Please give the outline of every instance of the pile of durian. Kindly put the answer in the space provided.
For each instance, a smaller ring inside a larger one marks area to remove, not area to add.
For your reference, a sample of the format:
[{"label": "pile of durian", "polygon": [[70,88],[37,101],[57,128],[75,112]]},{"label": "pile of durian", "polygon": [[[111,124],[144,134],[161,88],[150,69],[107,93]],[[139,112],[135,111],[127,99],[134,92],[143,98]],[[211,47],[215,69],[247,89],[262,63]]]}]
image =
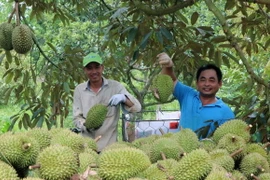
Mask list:
[{"label": "pile of durian", "polygon": [[16,26],[15,25],[15,24],[7,22],[5,22],[0,24],[0,48],[2,48],[7,51],[10,51],[14,49],[17,53],[21,54],[25,54],[30,51],[33,45],[33,38],[32,40],[33,34],[31,30],[28,26],[24,24],[20,24]]},{"label": "pile of durian", "polygon": [[25,132],[7,133],[0,135],[0,179],[11,180],[36,180],[40,179],[47,180],[155,180],[260,180],[270,180],[270,156],[267,150],[268,144],[255,143],[251,143],[250,126],[240,119],[235,119],[227,122],[217,128],[210,138],[199,140],[196,134],[189,129],[183,129],[176,133],[169,133],[161,135],[153,135],[137,139],[132,142],[119,141],[108,146],[99,153],[96,152],[97,148],[97,140],[84,137],[67,129],[56,128],[48,131],[42,128],[35,128]]}]

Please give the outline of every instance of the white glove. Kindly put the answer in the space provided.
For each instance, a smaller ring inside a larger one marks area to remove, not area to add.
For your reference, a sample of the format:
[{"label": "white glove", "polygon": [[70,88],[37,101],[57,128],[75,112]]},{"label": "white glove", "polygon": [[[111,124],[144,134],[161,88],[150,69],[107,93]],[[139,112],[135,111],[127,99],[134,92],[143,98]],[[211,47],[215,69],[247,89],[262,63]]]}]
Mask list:
[{"label": "white glove", "polygon": [[159,63],[161,67],[173,67],[174,64],[172,60],[168,55],[169,54],[167,54],[163,52],[163,53],[158,54],[157,57],[158,63]]},{"label": "white glove", "polygon": [[113,95],[109,101],[109,104],[107,105],[113,106],[117,106],[118,104],[126,102],[127,99],[125,95],[123,94],[117,94]]}]

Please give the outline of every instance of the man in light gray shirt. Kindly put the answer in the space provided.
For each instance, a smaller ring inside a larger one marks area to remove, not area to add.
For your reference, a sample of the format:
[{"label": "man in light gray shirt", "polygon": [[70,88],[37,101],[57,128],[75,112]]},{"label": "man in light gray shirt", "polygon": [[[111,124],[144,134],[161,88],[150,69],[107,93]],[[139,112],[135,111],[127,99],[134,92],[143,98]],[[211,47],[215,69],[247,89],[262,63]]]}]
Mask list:
[{"label": "man in light gray shirt", "polygon": [[[83,136],[92,138],[94,139],[100,136],[102,137],[97,141],[98,151],[99,152],[104,148],[109,145],[117,141],[118,131],[118,121],[120,117],[120,104],[127,112],[137,112],[141,111],[141,105],[139,101],[132,95],[128,92],[124,86],[120,82],[113,80],[104,78],[103,75],[104,68],[103,61],[100,56],[96,53],[89,53],[83,60],[84,72],[88,78],[88,81],[80,84],[75,88],[73,100],[73,119],[76,127],[80,129]],[[97,104],[103,104],[107,106],[109,104],[108,108],[108,112],[104,121],[101,127],[95,130],[87,130],[84,125],[87,114],[90,108]]]}]

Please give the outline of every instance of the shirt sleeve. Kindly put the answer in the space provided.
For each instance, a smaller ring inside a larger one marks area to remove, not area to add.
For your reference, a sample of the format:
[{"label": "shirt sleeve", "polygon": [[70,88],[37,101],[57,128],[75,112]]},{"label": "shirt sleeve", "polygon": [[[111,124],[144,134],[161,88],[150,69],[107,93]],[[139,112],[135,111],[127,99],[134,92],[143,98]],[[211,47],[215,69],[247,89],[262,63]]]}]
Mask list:
[{"label": "shirt sleeve", "polygon": [[83,117],[82,104],[81,104],[79,88],[75,88],[73,100],[73,120],[74,124],[77,128],[82,129],[83,125],[85,121],[85,118]]}]

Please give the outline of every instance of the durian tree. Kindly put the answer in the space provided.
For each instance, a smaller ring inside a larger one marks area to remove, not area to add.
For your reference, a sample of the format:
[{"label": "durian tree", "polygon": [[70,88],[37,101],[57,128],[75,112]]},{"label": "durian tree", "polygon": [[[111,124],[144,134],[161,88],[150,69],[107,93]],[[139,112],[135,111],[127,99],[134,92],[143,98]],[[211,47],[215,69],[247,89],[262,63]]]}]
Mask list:
[{"label": "durian tree", "polygon": [[[62,127],[64,119],[68,116],[72,100],[72,93],[76,84],[85,80],[82,72],[81,58],[92,50],[100,50],[105,58],[106,76],[119,80],[127,84],[127,86],[141,102],[144,109],[157,104],[150,91],[151,83],[155,75],[159,73],[160,68],[156,63],[156,54],[165,51],[172,55],[176,72],[180,80],[189,85],[194,85],[194,77],[197,67],[206,62],[211,61],[223,67],[225,76],[220,96],[235,109],[237,117],[242,118],[252,124],[254,134],[258,131],[262,141],[267,141],[269,118],[269,73],[265,67],[268,61],[270,40],[269,35],[269,10],[270,2],[266,0],[251,1],[247,0],[195,0],[143,1],[139,0],[97,1],[58,1],[50,0],[46,1],[22,0],[13,1],[9,0],[4,6],[13,6],[17,4],[20,14],[20,21],[32,28],[34,44],[30,52],[25,55],[21,55],[1,49],[1,62],[5,72],[3,78],[6,84],[4,94],[6,101],[13,95],[17,102],[23,102],[25,105],[19,113],[12,117],[13,123],[19,122],[20,127],[27,127],[41,126],[44,122],[49,127],[56,125],[59,118]],[[7,14],[5,19],[1,15],[1,21],[6,21],[13,8],[6,8],[10,10]]]}]

